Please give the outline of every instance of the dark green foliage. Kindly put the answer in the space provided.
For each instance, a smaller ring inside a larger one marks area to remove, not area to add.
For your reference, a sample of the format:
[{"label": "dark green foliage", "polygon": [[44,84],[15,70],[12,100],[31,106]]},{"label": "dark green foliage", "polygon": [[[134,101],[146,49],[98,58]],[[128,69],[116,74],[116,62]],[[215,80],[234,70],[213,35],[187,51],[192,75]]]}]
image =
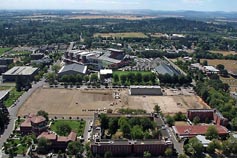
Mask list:
[{"label": "dark green foliage", "polygon": [[82,154],[84,150],[83,144],[80,143],[82,142],[77,141],[75,142],[71,142],[69,143],[67,149],[69,150],[67,151],[69,155],[76,155],[76,157],[83,157]]},{"label": "dark green foliage", "polygon": [[184,147],[185,152],[189,155],[203,157],[201,156],[203,151],[203,147],[202,145],[197,138],[191,138],[188,143],[188,145],[187,143]]},{"label": "dark green foliage", "polygon": [[37,114],[39,116],[43,116],[48,122],[48,113],[42,110],[38,111]]},{"label": "dark green foliage", "polygon": [[206,138],[211,140],[214,139],[218,139],[218,137],[219,135],[217,130],[215,126],[209,126],[206,133]]},{"label": "dark green foliage", "polygon": [[172,116],[168,115],[166,117],[166,121],[169,126],[173,126],[175,122],[174,118]]},{"label": "dark green foliage", "polygon": [[59,124],[56,128],[57,128],[56,131],[57,129],[57,134],[64,136],[68,136],[72,129],[71,128],[68,124],[62,123],[63,124]]}]

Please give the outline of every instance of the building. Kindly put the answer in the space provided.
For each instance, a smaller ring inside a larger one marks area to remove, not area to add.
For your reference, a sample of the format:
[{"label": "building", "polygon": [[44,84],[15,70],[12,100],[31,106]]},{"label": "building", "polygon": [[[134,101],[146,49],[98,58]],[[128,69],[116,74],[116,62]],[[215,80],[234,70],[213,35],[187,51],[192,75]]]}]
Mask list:
[{"label": "building", "polygon": [[3,103],[9,96],[9,90],[2,90],[4,91],[0,91],[0,107],[2,107]]},{"label": "building", "polygon": [[196,137],[203,146],[203,147],[207,147],[211,142],[210,140],[206,139],[206,137],[201,135],[197,135]]},{"label": "building", "polygon": [[21,123],[20,128],[20,133],[23,134],[28,134],[33,133],[37,135],[38,135],[44,131],[48,130],[47,129],[47,123],[46,119],[42,116],[38,116],[33,114],[29,114],[25,120],[25,121]]},{"label": "building", "polygon": [[68,136],[59,136],[52,132],[42,132],[37,138],[37,139],[44,138],[50,141],[51,142],[50,149],[59,150],[65,150],[70,142],[76,141],[77,139],[77,133],[76,133],[72,131],[73,132],[70,132]]},{"label": "building", "polygon": [[68,64],[70,65],[66,65],[61,68],[58,73],[59,76],[68,75],[74,75],[79,74],[83,75],[87,74],[87,66],[78,64]]},{"label": "building", "polygon": [[33,80],[35,75],[37,74],[38,70],[38,68],[36,68],[29,66],[16,66],[6,72],[2,74],[3,80],[4,81],[15,81],[17,77],[23,77],[24,79],[32,81]]},{"label": "building", "polygon": [[[104,139],[101,137],[102,133],[100,132],[104,129],[101,129],[100,125],[97,123],[99,118],[97,113],[95,113],[92,128],[91,142],[91,150],[93,154],[93,155],[97,155],[104,156],[104,154],[108,151],[110,151],[115,157],[120,156],[118,157],[135,156],[143,156],[143,155],[145,151],[149,151],[153,156],[164,155],[166,149],[169,148],[173,149],[173,143],[169,140],[162,137],[155,139],[138,140],[118,139]],[[154,120],[155,122],[158,117],[154,117],[151,115],[139,115],[135,116],[135,115],[132,117],[147,117]],[[116,114],[115,115],[111,115],[108,117],[126,117],[123,115]],[[157,127],[161,126],[158,123]]]},{"label": "building", "polygon": [[187,118],[192,121],[195,117],[199,117],[201,123],[202,122],[207,122],[211,121],[217,125],[227,126],[228,124],[228,119],[224,117],[223,116],[218,110],[214,109],[189,109],[187,112]]},{"label": "building", "polygon": [[157,140],[144,140],[139,141],[133,140],[135,141],[127,140],[104,140],[100,141],[97,141],[99,142],[93,141],[91,144],[91,148],[92,152],[94,155],[98,154],[102,156],[108,151],[110,151],[113,155],[114,156],[131,156],[129,155],[138,156],[142,156],[145,151],[149,151],[153,156],[163,155],[164,154],[166,149],[169,148],[173,149],[173,144],[165,141]]},{"label": "building", "polygon": [[102,79],[103,77],[103,79],[107,78],[111,78],[113,73],[112,69],[101,69],[99,73],[99,78]]},{"label": "building", "polygon": [[132,95],[162,95],[161,87],[159,86],[130,86],[129,94]]},{"label": "building", "polygon": [[218,74],[219,72],[220,71],[212,66],[205,66],[204,65],[203,70],[206,74]]},{"label": "building", "polygon": [[9,65],[13,63],[13,58],[0,58],[0,65]]},{"label": "building", "polygon": [[8,70],[8,66],[6,65],[0,65],[0,74],[1,74],[7,71]]},{"label": "building", "polygon": [[30,56],[32,61],[33,60],[38,60],[43,58],[44,56],[44,54],[42,53],[32,53]]},{"label": "building", "polygon": [[[177,137],[181,139],[184,138],[190,138],[194,137],[198,135],[205,135],[209,126],[210,125],[192,125],[194,126],[188,125],[184,125],[186,126],[173,126],[172,128]],[[220,137],[224,137],[228,135],[229,134],[228,129],[223,126],[215,125],[216,128]]]},{"label": "building", "polygon": [[171,76],[178,75],[176,76],[180,75],[180,72],[170,65],[162,62],[156,67],[155,68],[155,72],[159,75],[163,75],[167,74]]}]

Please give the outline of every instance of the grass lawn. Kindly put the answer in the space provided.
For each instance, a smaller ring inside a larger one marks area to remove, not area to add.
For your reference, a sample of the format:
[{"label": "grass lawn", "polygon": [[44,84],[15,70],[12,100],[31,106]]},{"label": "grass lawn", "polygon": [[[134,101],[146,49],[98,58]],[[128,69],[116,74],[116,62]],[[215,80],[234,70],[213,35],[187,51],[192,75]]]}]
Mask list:
[{"label": "grass lawn", "polygon": [[114,71],[113,74],[117,74],[120,78],[121,75],[127,75],[131,72],[134,73],[138,73],[138,72],[142,74],[143,75],[148,74],[152,74],[152,72],[148,71]]},{"label": "grass lawn", "polygon": [[17,92],[15,88],[13,88],[10,92],[10,94],[7,100],[5,102],[4,100],[4,105],[7,107],[9,107],[21,96],[24,92],[25,91]]},{"label": "grass lawn", "polygon": [[27,56],[31,54],[31,52],[27,51],[22,51],[18,52],[11,52],[11,55],[16,56],[14,55],[19,56]]},{"label": "grass lawn", "polygon": [[5,90],[11,89],[13,87],[5,86],[0,86],[0,91]]},{"label": "grass lawn", "polygon": [[71,127],[72,131],[78,132],[77,133],[78,136],[82,136],[84,132],[85,124],[86,122],[85,121],[77,120],[55,120],[53,124],[50,127],[51,130],[57,133],[59,133],[57,127],[62,124],[67,124]]},{"label": "grass lawn", "polygon": [[11,50],[13,48],[9,48],[8,47],[4,48],[0,48],[0,55],[1,55],[7,51]]},{"label": "grass lawn", "polygon": [[106,38],[110,37],[117,38],[147,38],[149,37],[144,34],[145,33],[139,32],[127,32],[125,33],[98,33],[94,34],[94,37],[102,37]]},{"label": "grass lawn", "polygon": [[[21,141],[20,139],[9,139],[6,144],[6,148],[8,149],[13,148],[14,150],[14,154],[24,154],[26,153],[28,148],[29,148],[29,142],[31,142],[30,136],[24,136],[26,137],[21,137]],[[6,150],[5,148],[5,152],[7,152]]]}]

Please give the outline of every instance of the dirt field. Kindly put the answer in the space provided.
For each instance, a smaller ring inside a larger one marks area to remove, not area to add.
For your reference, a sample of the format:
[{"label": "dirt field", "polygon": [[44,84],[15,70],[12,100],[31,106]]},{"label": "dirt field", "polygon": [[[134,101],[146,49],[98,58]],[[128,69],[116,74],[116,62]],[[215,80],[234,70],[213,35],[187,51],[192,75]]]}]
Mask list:
[{"label": "dirt field", "polygon": [[[169,114],[175,113],[180,111],[185,113],[187,109],[192,108],[210,108],[204,104],[206,103],[202,103],[201,99],[195,96],[186,96],[182,95],[178,96],[132,96],[128,95],[128,90],[117,91],[111,90],[82,90],[72,89],[74,90],[66,89],[53,89],[43,88],[37,90],[24,104],[19,110],[18,115],[23,116],[29,113],[35,113],[40,110],[44,110],[48,112],[51,117],[58,116],[92,116],[95,111],[98,110],[102,112],[107,109],[111,109],[115,112],[121,108],[143,109],[148,112],[152,112],[154,105],[158,104],[161,108],[164,113]],[[118,95],[118,99],[115,99],[115,91]]]},{"label": "dirt field", "polygon": [[119,38],[117,37],[122,38],[147,38],[147,37],[144,33],[140,32],[129,32],[125,33],[98,33],[94,34],[94,37],[98,37],[100,36],[105,38],[110,37],[114,37],[112,38],[116,37]]},{"label": "dirt field", "polygon": [[224,55],[222,56],[233,55],[237,55],[237,52],[233,51],[209,51],[212,53],[218,53]]},{"label": "dirt field", "polygon": [[221,82],[227,83],[230,87],[230,92],[236,92],[237,90],[237,79],[230,76],[229,78],[224,77],[220,77],[220,79],[223,81]]}]

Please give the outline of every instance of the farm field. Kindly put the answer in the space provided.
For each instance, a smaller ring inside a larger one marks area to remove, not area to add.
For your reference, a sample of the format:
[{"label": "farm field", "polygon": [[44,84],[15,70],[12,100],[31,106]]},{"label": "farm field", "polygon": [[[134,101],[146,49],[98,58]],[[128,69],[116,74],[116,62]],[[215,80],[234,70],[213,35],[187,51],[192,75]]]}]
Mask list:
[{"label": "farm field", "polygon": [[94,37],[98,37],[100,36],[106,38],[110,37],[115,38],[148,38],[144,33],[140,32],[129,32],[125,33],[98,33],[94,34]]},{"label": "farm field", "polygon": [[[65,89],[41,88],[36,91],[23,105],[18,112],[18,116],[23,116],[29,113],[37,113],[37,111],[42,110],[47,111],[50,117],[56,117],[83,116],[93,116],[94,112],[98,111],[101,112],[106,112],[106,109],[111,109],[116,113],[120,108],[143,109],[149,112],[153,112],[153,108],[157,103],[161,108],[162,112],[166,114],[172,114],[180,111],[186,114],[186,110],[192,108],[209,108],[200,98],[194,95],[187,96],[183,95],[171,96],[130,96],[128,90],[114,90],[110,89],[104,90],[85,90],[69,89]],[[119,96],[119,99],[115,99],[114,95],[115,91]]]},{"label": "farm field", "polygon": [[232,77],[231,75],[229,78],[224,77],[220,77],[220,79],[221,79],[223,83],[227,83],[230,87],[230,92],[236,92],[237,90],[237,79]]},{"label": "farm field", "polygon": [[222,56],[233,55],[237,55],[237,52],[233,51],[209,51],[212,53],[218,53],[224,55]]},{"label": "farm field", "polygon": [[202,62],[205,60],[207,60],[208,64],[208,65],[217,66],[219,64],[221,64],[225,66],[225,70],[226,69],[229,71],[236,71],[237,69],[237,61],[235,60],[226,60],[212,59],[201,59],[201,63]]}]

